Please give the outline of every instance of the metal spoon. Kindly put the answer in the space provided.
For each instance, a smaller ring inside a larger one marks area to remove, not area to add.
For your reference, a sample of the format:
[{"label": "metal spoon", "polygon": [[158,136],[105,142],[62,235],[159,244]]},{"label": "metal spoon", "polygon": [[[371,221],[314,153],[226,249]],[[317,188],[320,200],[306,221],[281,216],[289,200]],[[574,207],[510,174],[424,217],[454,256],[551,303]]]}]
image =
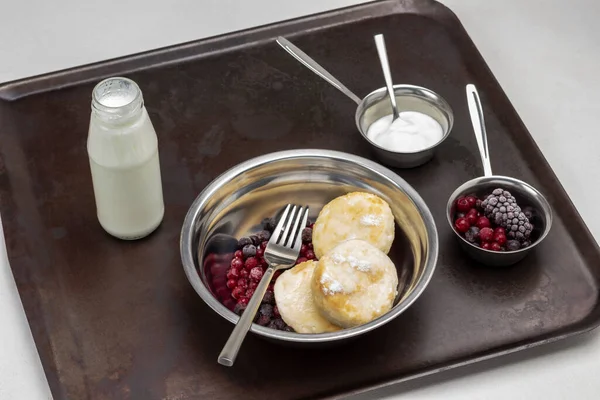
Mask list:
[{"label": "metal spoon", "polygon": [[393,86],[393,83],[390,70],[384,38],[382,34],[379,34],[374,36],[375,41],[381,65],[383,72],[386,85],[392,106],[393,116],[393,120],[399,119],[399,114],[396,102],[396,98]]},{"label": "metal spoon", "polygon": [[320,65],[288,40],[280,36],[275,40],[281,47],[305,66],[354,101],[355,103],[359,104],[363,101]]}]

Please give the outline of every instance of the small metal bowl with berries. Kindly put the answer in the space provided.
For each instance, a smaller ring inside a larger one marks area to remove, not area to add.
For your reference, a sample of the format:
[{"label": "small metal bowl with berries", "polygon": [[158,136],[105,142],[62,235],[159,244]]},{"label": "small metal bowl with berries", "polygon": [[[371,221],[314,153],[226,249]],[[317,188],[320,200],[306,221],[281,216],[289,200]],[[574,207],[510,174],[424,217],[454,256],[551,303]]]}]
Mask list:
[{"label": "small metal bowl with berries", "polygon": [[474,259],[484,264],[492,266],[510,266],[520,261],[547,236],[552,224],[552,210],[546,198],[534,187],[516,178],[493,175],[492,173],[481,103],[476,88],[472,85],[467,85],[467,99],[475,133],[484,168],[484,176],[473,179],[463,184],[452,193],[447,204],[447,218],[463,249]]}]

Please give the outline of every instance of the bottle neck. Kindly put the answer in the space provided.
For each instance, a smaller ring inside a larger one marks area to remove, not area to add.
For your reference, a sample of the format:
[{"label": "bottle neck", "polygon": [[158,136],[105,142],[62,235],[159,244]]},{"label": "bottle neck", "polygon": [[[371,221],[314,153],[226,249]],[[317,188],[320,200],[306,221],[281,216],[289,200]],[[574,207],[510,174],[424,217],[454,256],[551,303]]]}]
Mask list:
[{"label": "bottle neck", "polygon": [[143,107],[143,98],[142,93],[138,85],[133,81],[127,78],[119,77],[112,77],[104,80],[97,84],[92,93],[92,113],[102,122],[111,125],[121,125],[133,121],[141,116]]}]

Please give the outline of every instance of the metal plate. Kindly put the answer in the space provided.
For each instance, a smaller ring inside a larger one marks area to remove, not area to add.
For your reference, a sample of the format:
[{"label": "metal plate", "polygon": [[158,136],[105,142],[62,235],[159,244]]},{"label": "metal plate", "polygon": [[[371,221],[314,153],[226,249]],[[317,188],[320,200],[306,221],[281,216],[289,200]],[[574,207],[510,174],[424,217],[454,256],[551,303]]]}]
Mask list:
[{"label": "metal plate", "polygon": [[[2,85],[0,93],[0,204],[11,268],[55,399],[275,399],[331,397],[432,372],[546,342],[591,329],[598,324],[599,249],[559,182],[458,20],[450,11],[436,2],[409,0],[372,3]],[[354,126],[355,104],[300,65],[272,41],[278,35],[285,35],[361,96],[383,85],[373,39],[375,33],[385,33],[394,81],[428,87],[442,95],[454,107],[455,127],[432,161],[417,169],[396,171],[420,193],[433,213],[440,235],[439,265],[429,288],[407,312],[382,328],[346,346],[312,351],[283,347],[249,336],[234,368],[226,369],[216,363],[217,355],[232,327],[203,304],[187,281],[180,263],[178,240],[183,217],[194,198],[210,180],[237,163],[267,152],[300,148],[325,148],[373,157]],[[139,83],[159,138],[166,207],[165,223],[151,236],[139,242],[121,242],[106,235],[97,223],[85,144],[92,87],[100,78],[112,75],[127,75]],[[464,257],[445,220],[445,200],[459,184],[482,173],[464,94],[466,83],[476,84],[483,99],[494,171],[530,182],[547,196],[556,213],[553,229],[542,246],[511,269],[487,269]]]}]

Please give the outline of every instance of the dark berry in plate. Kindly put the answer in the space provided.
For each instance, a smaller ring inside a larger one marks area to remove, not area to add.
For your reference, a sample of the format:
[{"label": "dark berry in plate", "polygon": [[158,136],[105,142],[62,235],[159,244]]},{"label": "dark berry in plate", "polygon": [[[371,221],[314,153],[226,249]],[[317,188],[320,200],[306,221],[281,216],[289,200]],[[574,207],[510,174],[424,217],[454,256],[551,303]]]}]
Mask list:
[{"label": "dark berry in plate", "polygon": [[258,232],[256,235],[259,241],[260,242],[255,244],[259,245],[262,242],[267,241],[269,240],[271,236],[271,232],[267,230],[265,230]]},{"label": "dark berry in plate", "polygon": [[264,315],[270,318],[273,318],[273,306],[270,304],[265,303],[261,305],[259,309],[259,313],[262,315]]},{"label": "dark berry in plate", "polygon": [[304,228],[302,232],[302,241],[305,243],[307,243],[311,241],[312,239],[312,229],[310,228]]},{"label": "dark berry in plate", "polygon": [[470,225],[466,218],[460,218],[456,220],[454,225],[455,225],[456,230],[462,233],[464,233],[468,231],[470,227]]},{"label": "dark berry in plate", "polygon": [[238,240],[238,246],[240,249],[247,245],[252,244],[253,244],[252,239],[248,237],[243,237]]},{"label": "dark berry in plate", "polygon": [[462,197],[458,199],[456,204],[458,211],[465,213],[469,211],[471,208],[471,207],[468,200],[464,197]]},{"label": "dark berry in plate", "polygon": [[471,226],[467,232],[465,232],[465,237],[469,242],[474,243],[479,241],[479,235],[480,229],[475,226]]},{"label": "dark berry in plate", "polygon": [[509,251],[515,251],[520,249],[521,247],[521,245],[518,240],[508,240],[506,243],[506,249]]},{"label": "dark berry in plate", "polygon": [[280,318],[275,318],[277,319],[273,319],[269,324],[268,327],[272,329],[283,330],[286,326],[285,322]]},{"label": "dark berry in plate", "polygon": [[[247,307],[248,303],[248,300],[245,298],[243,298],[238,300],[237,304],[235,306],[233,312],[241,316]],[[241,300],[243,300],[242,299],[247,300],[243,302]]]},{"label": "dark berry in plate", "polygon": [[249,238],[250,238],[252,242],[251,244],[258,245],[261,243],[258,236],[256,235],[250,235]]},{"label": "dark berry in plate", "polygon": [[483,243],[488,243],[493,241],[493,232],[494,232],[491,228],[487,227],[483,227],[485,228],[480,229],[479,234],[480,241]]},{"label": "dark berry in plate", "polygon": [[270,324],[271,320],[272,319],[264,315],[260,314],[256,320],[256,323],[259,325],[263,326],[267,326]]},{"label": "dark berry in plate", "polygon": [[263,229],[271,232],[275,229],[276,225],[276,220],[273,218],[266,218],[262,220],[262,225]]},{"label": "dark berry in plate", "polygon": [[245,258],[252,257],[256,255],[256,250],[257,250],[255,245],[250,244],[245,246],[244,246],[242,250],[244,259]]},{"label": "dark berry in plate", "polygon": [[262,302],[265,303],[273,305],[275,304],[275,299],[274,292],[269,290],[267,290],[263,298]]},{"label": "dark berry in plate", "polygon": [[490,221],[487,217],[483,216],[481,217],[479,217],[476,222],[476,226],[480,229],[486,228],[487,227],[491,227],[491,225]]}]

